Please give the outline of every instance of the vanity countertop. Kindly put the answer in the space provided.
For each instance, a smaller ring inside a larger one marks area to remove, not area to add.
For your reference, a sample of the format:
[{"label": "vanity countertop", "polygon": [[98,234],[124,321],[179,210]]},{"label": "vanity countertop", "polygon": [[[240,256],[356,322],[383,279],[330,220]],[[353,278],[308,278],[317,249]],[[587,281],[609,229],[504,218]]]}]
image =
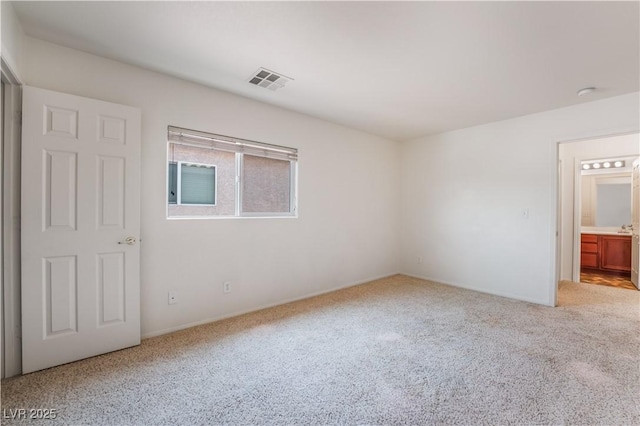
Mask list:
[{"label": "vanity countertop", "polygon": [[581,234],[609,235],[631,236],[631,231],[623,231],[619,228],[613,227],[581,227]]}]

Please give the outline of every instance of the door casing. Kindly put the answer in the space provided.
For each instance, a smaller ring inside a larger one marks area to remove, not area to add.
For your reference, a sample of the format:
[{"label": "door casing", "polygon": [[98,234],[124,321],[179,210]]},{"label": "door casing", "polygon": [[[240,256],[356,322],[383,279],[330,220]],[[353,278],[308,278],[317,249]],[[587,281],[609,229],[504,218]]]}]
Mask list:
[{"label": "door casing", "polygon": [[20,160],[21,140],[21,110],[22,90],[20,81],[5,60],[1,58],[1,80],[5,84],[4,103],[2,107],[2,116],[4,131],[3,136],[2,181],[2,220],[0,224],[2,228],[3,248],[2,259],[2,295],[3,303],[0,321],[4,338],[2,355],[4,363],[3,377],[11,377],[21,374],[21,312],[20,307],[21,301],[20,266],[20,182],[21,164]]}]

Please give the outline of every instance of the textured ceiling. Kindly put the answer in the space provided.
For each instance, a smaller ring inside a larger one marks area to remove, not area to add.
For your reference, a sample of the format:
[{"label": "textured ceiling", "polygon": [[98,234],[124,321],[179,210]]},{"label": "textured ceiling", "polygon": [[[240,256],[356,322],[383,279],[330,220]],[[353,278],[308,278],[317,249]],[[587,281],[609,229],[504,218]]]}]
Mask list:
[{"label": "textured ceiling", "polygon": [[[190,2],[16,2],[12,3],[27,35],[179,77],[396,140],[403,140],[632,92],[639,91],[640,35],[639,2]],[[247,78],[261,66],[295,79],[279,91],[270,91],[247,83]],[[587,97],[576,97],[576,90],[591,85],[600,89]]]}]

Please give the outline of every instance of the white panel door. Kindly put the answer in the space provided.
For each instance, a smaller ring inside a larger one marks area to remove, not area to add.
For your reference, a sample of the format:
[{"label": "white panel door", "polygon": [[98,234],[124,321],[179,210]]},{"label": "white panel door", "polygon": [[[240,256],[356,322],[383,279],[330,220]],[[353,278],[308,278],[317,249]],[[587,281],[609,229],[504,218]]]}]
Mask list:
[{"label": "white panel door", "polygon": [[140,226],[140,111],[136,108],[25,86],[23,94],[22,165],[22,339],[23,374],[139,344],[140,340],[139,238]]},{"label": "white panel door", "polygon": [[633,162],[632,187],[632,262],[631,281],[638,289],[638,284],[640,261],[640,159],[638,159]]}]

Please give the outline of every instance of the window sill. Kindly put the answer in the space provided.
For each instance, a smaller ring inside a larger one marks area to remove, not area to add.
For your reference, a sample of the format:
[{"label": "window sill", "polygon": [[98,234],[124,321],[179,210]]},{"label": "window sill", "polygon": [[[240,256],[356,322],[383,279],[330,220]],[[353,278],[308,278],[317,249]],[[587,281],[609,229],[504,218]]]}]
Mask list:
[{"label": "window sill", "polygon": [[166,219],[169,220],[211,220],[209,219],[217,220],[222,219],[226,220],[233,219],[297,219],[299,215],[295,214],[290,215],[275,215],[271,216],[267,215],[247,216],[167,216]]}]

